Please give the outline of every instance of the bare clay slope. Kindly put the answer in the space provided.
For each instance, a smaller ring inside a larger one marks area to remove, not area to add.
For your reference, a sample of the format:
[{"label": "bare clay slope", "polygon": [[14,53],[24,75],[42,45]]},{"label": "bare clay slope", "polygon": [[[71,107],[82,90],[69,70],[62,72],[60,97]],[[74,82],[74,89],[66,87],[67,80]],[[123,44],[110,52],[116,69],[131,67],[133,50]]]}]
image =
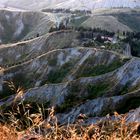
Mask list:
[{"label": "bare clay slope", "polygon": [[4,10],[0,10],[0,43],[8,43],[13,41],[15,42],[20,40],[24,38],[31,38],[36,37],[36,36],[38,33],[42,35],[43,34],[47,33],[51,26],[55,25],[54,24],[53,20],[46,14],[39,12],[34,12],[16,11]]}]

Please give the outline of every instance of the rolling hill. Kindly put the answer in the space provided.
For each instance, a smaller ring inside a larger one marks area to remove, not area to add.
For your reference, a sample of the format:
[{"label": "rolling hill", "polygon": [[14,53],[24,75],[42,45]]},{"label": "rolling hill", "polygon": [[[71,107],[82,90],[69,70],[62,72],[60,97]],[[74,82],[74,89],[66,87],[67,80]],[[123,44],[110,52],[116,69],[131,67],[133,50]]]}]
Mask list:
[{"label": "rolling hill", "polygon": [[[134,129],[131,131],[128,123],[131,122],[135,123],[140,121],[140,41],[140,0],[48,0],[2,0],[0,3],[0,91],[0,131],[3,124],[14,127],[14,130],[19,131],[20,138],[22,138],[21,133],[27,133],[32,132],[32,137],[36,134],[43,137],[53,132],[57,135],[62,132],[68,139],[70,134],[65,133],[62,128],[74,127],[74,131],[72,131],[72,136],[76,133],[82,136],[80,131],[83,131],[82,127],[99,123],[98,133],[100,127],[104,126],[113,120],[121,122],[121,129],[116,137],[123,138],[132,135],[133,131],[139,136],[140,123],[137,127],[138,130]],[[111,124],[105,131],[110,132],[110,127],[115,131],[117,131],[115,124]],[[96,129],[90,129],[85,130],[90,135],[91,131],[96,134]],[[126,132],[127,124],[131,135],[122,135]],[[54,135],[54,139],[63,139],[62,134],[60,138]],[[109,133],[107,135],[103,132],[106,136],[102,139],[108,139]],[[92,137],[91,137],[83,136],[88,140]],[[75,127],[79,126],[77,131]],[[56,126],[57,130],[53,131]],[[125,129],[123,133],[122,128]]]},{"label": "rolling hill", "polygon": [[92,10],[102,8],[122,7],[128,7],[132,8],[136,7],[140,7],[140,1],[138,0],[105,0],[19,0],[10,0],[12,1],[2,0],[4,1],[0,2],[1,6],[5,5],[8,6],[18,8],[29,10],[39,10],[45,8],[62,8],[69,9],[69,8],[73,10],[76,9],[81,9],[81,10],[85,9]]},{"label": "rolling hill", "polygon": [[98,10],[90,17],[88,19],[81,23],[81,26],[87,27],[98,28],[104,29],[110,31],[117,32],[118,30],[123,31],[136,31],[136,32],[140,31],[140,11],[139,9],[135,9],[123,8],[125,9],[120,9]]}]

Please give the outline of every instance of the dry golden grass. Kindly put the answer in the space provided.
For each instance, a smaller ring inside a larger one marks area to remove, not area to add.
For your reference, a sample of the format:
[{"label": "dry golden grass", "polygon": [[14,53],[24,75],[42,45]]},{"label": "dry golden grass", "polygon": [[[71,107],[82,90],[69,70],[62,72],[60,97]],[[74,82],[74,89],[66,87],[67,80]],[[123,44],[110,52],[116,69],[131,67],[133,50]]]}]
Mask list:
[{"label": "dry golden grass", "polygon": [[18,136],[17,138],[17,133],[16,132],[11,126],[5,125],[0,124],[0,140],[17,140]]},{"label": "dry golden grass", "polygon": [[62,126],[59,126],[57,122],[58,121],[54,114],[54,110],[53,108],[49,110],[49,116],[47,120],[43,120],[41,114],[32,114],[29,119],[33,122],[26,130],[18,131],[17,132],[18,124],[19,123],[14,123],[12,120],[10,125],[2,124],[0,126],[0,140],[139,140],[140,138],[140,124],[136,123],[126,124],[125,118],[123,115],[121,118],[119,114],[119,118],[117,121],[113,121],[108,119],[106,121],[102,121],[96,124],[93,124],[89,126],[80,125],[80,121],[84,120],[80,120],[77,124],[70,124]]}]

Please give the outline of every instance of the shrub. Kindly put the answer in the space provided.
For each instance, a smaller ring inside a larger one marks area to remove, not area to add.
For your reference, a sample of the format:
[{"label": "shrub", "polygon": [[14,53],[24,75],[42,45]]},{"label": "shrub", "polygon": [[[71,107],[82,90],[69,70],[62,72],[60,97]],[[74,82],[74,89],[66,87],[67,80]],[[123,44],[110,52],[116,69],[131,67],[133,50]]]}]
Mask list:
[{"label": "shrub", "polygon": [[108,83],[102,83],[98,84],[94,84],[96,85],[92,84],[88,84],[87,88],[88,94],[87,98],[90,99],[91,99],[103,96],[105,93],[106,92],[107,92],[110,86]]}]

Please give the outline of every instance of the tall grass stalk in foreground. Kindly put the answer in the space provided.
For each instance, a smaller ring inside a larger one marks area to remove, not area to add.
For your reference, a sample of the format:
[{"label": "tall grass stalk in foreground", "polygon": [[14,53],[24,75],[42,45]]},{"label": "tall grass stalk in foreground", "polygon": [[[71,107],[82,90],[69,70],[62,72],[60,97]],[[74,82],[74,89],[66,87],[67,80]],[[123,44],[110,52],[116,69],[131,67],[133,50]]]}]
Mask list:
[{"label": "tall grass stalk in foreground", "polygon": [[[118,119],[114,121],[111,120],[109,115],[107,115],[107,119],[105,121],[101,121],[96,124],[88,125],[81,125],[83,121],[87,118],[85,114],[79,114],[80,116],[76,123],[74,124],[63,125],[59,125],[59,121],[56,116],[55,113],[55,109],[54,107],[50,108],[46,108],[42,105],[36,105],[35,108],[30,104],[26,104],[22,102],[20,102],[16,103],[17,100],[22,96],[24,92],[22,88],[17,88],[19,89],[16,89],[16,95],[13,104],[10,109],[2,112],[0,116],[2,116],[0,120],[1,121],[0,126],[0,140],[139,140],[140,138],[140,124],[138,123],[131,123],[127,124],[126,121],[126,116],[124,115],[119,115],[115,111],[114,116]],[[15,87],[11,86],[15,91]]]},{"label": "tall grass stalk in foreground", "polygon": [[[52,109],[48,109],[48,118],[44,121],[43,118],[42,113],[31,114],[25,115],[24,120],[18,120],[15,115],[16,115],[16,112],[11,112],[14,114],[8,114],[12,116],[10,117],[9,115],[9,126],[7,123],[1,124],[0,125],[0,139],[3,140],[55,140],[139,140],[140,138],[140,125],[139,123],[135,123],[127,124],[125,120],[125,116],[117,115],[116,117],[120,118],[116,121],[113,121],[108,118],[106,121],[102,121],[96,124],[93,124],[89,126],[85,125],[81,125],[80,121],[81,122],[84,121],[83,119],[79,120],[74,124],[64,125],[62,126],[58,125],[58,121],[56,116],[54,114],[54,108],[50,108]],[[22,126],[20,125],[28,125],[26,126]],[[24,122],[29,122],[27,123]],[[25,129],[22,128],[27,128]]]}]

